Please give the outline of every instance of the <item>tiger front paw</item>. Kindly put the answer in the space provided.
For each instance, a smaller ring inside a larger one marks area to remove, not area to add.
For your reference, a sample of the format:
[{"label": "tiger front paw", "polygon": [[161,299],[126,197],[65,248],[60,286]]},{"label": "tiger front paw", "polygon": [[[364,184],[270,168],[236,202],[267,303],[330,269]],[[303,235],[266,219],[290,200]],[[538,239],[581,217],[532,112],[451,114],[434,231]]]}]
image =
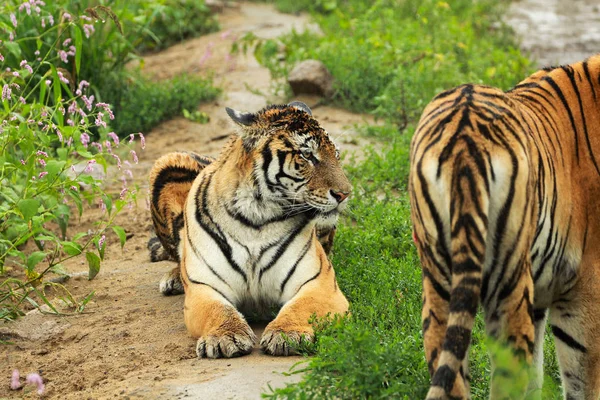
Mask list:
[{"label": "tiger front paw", "polygon": [[251,353],[255,343],[256,337],[250,327],[246,326],[234,331],[211,334],[202,337],[198,339],[196,349],[197,356],[200,358],[230,358],[242,356]]},{"label": "tiger front paw", "polygon": [[263,334],[261,339],[260,346],[265,353],[276,356],[286,356],[299,354],[298,350],[302,342],[303,343],[311,343],[315,340],[312,331],[306,331],[275,329],[269,329],[267,328]]}]

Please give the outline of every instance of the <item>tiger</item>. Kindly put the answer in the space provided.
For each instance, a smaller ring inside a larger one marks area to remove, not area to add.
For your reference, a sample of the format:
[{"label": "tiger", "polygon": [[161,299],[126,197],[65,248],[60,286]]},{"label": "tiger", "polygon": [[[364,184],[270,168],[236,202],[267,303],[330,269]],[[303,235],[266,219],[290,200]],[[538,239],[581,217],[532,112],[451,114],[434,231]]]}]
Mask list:
[{"label": "tiger", "polygon": [[254,113],[225,109],[237,129],[216,159],[183,152],[166,154],[157,160],[150,172],[150,210],[156,237],[149,242],[152,260],[157,261],[167,259],[178,262],[178,266],[164,275],[159,284],[159,291],[165,295],[184,294],[184,320],[189,334],[196,339],[196,353],[199,358],[228,358],[250,354],[257,339],[244,315],[268,316],[269,312],[279,309],[278,314],[265,328],[259,345],[264,353],[277,356],[296,354],[300,343],[314,341],[314,331],[309,319],[346,314],[350,305],[340,289],[328,254],[331,250],[339,214],[346,208],[352,187],[341,166],[339,150],[328,133],[312,115],[310,108],[300,101],[282,105],[270,105]]},{"label": "tiger", "polygon": [[[540,393],[543,379],[543,340],[548,313],[559,361],[565,399],[598,399],[600,395],[600,253],[595,244],[600,238],[600,54],[580,62],[539,70],[506,92],[491,86],[465,84],[438,94],[424,109],[410,145],[409,190],[413,236],[421,263],[423,296],[422,321],[425,354],[431,379],[427,399],[470,399],[468,355],[475,315],[480,305],[484,313],[485,330],[490,337],[512,349],[515,356],[536,372],[519,390],[524,393]],[[492,398],[506,398],[498,378],[510,372],[504,369],[492,372],[490,391]]]}]

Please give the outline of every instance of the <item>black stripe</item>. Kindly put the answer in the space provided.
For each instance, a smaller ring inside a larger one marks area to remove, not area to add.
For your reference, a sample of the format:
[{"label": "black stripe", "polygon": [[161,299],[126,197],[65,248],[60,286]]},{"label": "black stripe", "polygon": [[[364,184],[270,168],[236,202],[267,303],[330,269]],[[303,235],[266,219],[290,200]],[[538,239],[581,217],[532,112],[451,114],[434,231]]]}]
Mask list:
[{"label": "black stripe", "polygon": [[262,267],[259,274],[259,281],[261,280],[264,273],[271,269],[280,258],[287,249],[292,241],[296,238],[299,233],[305,228],[309,221],[309,219],[305,219],[295,226],[289,234],[277,249],[275,254],[266,266]]},{"label": "black stripe", "polygon": [[434,386],[442,387],[446,393],[450,393],[454,385],[456,378],[456,372],[452,370],[450,366],[446,365],[442,365],[437,367],[439,368],[436,371],[431,383],[433,387]]},{"label": "black stripe", "polygon": [[224,298],[230,303],[233,305],[234,303],[222,292],[210,285],[206,283],[198,281],[196,281],[190,278],[188,274],[188,280],[192,283],[206,286],[210,288],[219,294]]},{"label": "black stripe", "polygon": [[[209,234],[209,235],[218,246],[232,268],[243,277],[244,281],[247,282],[247,278],[246,274],[238,264],[233,259],[232,249],[220,227],[215,223],[208,209],[207,203],[208,189],[212,181],[213,174],[209,174],[198,188],[198,192],[195,194],[196,202],[196,212],[195,216],[196,220],[203,230]],[[188,242],[193,244],[188,235]],[[203,191],[200,196],[199,191]]]},{"label": "black stripe", "polygon": [[445,339],[443,345],[443,350],[448,351],[455,355],[456,358],[461,361],[465,359],[466,354],[470,344],[471,334],[471,330],[460,326],[453,325],[448,327],[446,331]]},{"label": "black stripe", "polygon": [[313,276],[304,282],[298,289],[296,293],[300,293],[298,292],[308,283],[314,280],[321,274],[323,263],[322,258],[320,258],[320,264],[319,271]]},{"label": "black stripe", "polygon": [[432,275],[427,268],[422,268],[424,278],[428,278],[431,283],[434,289],[440,297],[444,300],[449,301],[450,299],[450,295],[448,291],[442,287],[442,286]]},{"label": "black stripe", "polygon": [[298,265],[303,259],[307,253],[313,240],[313,236],[311,234],[311,237],[303,248],[299,257],[294,264],[290,269],[287,274],[285,278],[282,282],[280,286],[280,294],[283,294],[285,287],[290,279],[294,273]]},{"label": "black stripe", "polygon": [[586,354],[587,350],[586,347],[581,344],[575,339],[557,326],[555,325],[551,325],[552,331],[555,337],[560,340],[564,343],[571,348],[579,351]]},{"label": "black stripe", "polygon": [[177,166],[170,166],[161,170],[154,181],[152,192],[152,202],[154,207],[158,210],[159,208],[159,200],[160,194],[166,185],[170,183],[184,183],[193,182],[198,175],[199,171]]}]

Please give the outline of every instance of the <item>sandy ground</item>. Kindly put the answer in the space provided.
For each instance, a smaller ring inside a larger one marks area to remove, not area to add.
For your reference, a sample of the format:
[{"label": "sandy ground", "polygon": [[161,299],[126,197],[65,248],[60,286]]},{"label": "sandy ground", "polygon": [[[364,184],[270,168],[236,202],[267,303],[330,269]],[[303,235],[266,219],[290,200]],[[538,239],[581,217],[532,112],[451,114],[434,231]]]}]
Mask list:
[{"label": "sandy ground", "polygon": [[505,21],[510,24],[522,40],[522,48],[530,53],[537,61],[538,66],[567,64],[582,60],[593,54],[600,52],[600,2],[596,0],[516,0],[511,5]]},{"label": "sandy ground", "polygon": [[[23,391],[9,391],[9,379],[14,368],[23,374],[38,371],[46,381],[46,398],[63,399],[145,398],[152,399],[199,398],[205,399],[256,398],[270,386],[276,387],[299,379],[300,375],[284,376],[303,357],[278,358],[264,355],[257,349],[249,356],[227,360],[198,360],[195,355],[195,341],[187,335],[182,316],[183,296],[163,297],[157,291],[159,277],[172,266],[169,262],[149,263],[146,243],[151,233],[151,223],[145,201],[148,173],[155,159],[168,151],[191,150],[215,156],[233,129],[224,110],[225,106],[254,112],[268,103],[283,101],[273,96],[270,75],[252,56],[228,56],[233,40],[250,31],[259,37],[272,38],[292,29],[316,29],[309,26],[307,17],[279,14],[268,5],[240,3],[238,7],[225,9],[220,18],[222,28],[220,32],[180,44],[145,59],[145,71],[159,79],[186,72],[202,74],[212,73],[224,94],[216,101],[199,108],[210,115],[209,124],[199,124],[180,118],[166,122],[147,134],[147,148],[137,150],[141,161],[132,169],[141,192],[137,207],[123,211],[117,222],[132,236],[122,252],[115,236],[108,236],[107,257],[98,276],[91,282],[87,280],[87,264],[81,259],[65,264],[67,269],[74,277],[64,285],[79,299],[95,290],[95,295],[83,314],[61,317],[46,315],[34,310],[15,323],[0,325],[0,338],[11,341],[14,345],[0,347],[0,398],[37,398],[30,386]],[[352,152],[363,149],[368,142],[356,135],[355,125],[373,121],[368,117],[318,104],[318,97],[300,98],[311,106],[316,117],[345,150]],[[94,208],[76,223],[78,232],[92,226],[100,211]],[[264,325],[253,326],[259,338]]]}]

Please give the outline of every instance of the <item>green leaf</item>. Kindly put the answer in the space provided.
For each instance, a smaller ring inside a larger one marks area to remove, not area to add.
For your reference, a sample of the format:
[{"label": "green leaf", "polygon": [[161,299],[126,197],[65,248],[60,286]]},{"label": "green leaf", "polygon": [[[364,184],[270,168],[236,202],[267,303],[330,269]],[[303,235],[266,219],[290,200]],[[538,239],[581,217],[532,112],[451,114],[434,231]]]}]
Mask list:
[{"label": "green leaf", "polygon": [[97,275],[100,269],[100,258],[95,253],[91,252],[87,252],[86,255],[86,260],[87,258],[89,268],[89,272],[88,279],[91,280]]},{"label": "green leaf", "polygon": [[35,199],[25,199],[18,202],[18,207],[23,216],[26,221],[30,220],[34,215],[36,215],[41,204],[39,200]]},{"label": "green leaf", "polygon": [[52,179],[53,178],[61,172],[63,168],[66,163],[65,161],[51,160],[47,161],[46,170],[48,173],[48,179]]},{"label": "green leaf", "polygon": [[115,225],[115,226],[112,227],[113,231],[116,233],[120,240],[122,250],[126,242],[126,234],[124,229],[120,226]]},{"label": "green leaf", "polygon": [[78,244],[73,242],[67,241],[63,241],[62,243],[64,251],[69,255],[71,256],[75,256],[81,254],[82,250],[82,247]]},{"label": "green leaf", "polygon": [[29,271],[33,271],[36,265],[43,260],[46,256],[46,252],[36,251],[32,253],[27,257],[27,268]]},{"label": "green leaf", "polygon": [[74,25],[75,27],[75,37],[74,44],[76,49],[75,56],[75,63],[77,75],[79,75],[80,68],[81,62],[81,56],[83,51],[82,46],[82,41],[83,43],[81,29],[78,25]]},{"label": "green leaf", "polygon": [[3,41],[3,45],[7,48],[10,53],[13,54],[19,61],[21,58],[21,53],[22,55],[21,49],[18,43],[17,42],[7,41]]},{"label": "green leaf", "polygon": [[63,148],[58,148],[56,149],[57,155],[58,155],[60,160],[65,161],[67,160],[68,150],[69,149]]}]

